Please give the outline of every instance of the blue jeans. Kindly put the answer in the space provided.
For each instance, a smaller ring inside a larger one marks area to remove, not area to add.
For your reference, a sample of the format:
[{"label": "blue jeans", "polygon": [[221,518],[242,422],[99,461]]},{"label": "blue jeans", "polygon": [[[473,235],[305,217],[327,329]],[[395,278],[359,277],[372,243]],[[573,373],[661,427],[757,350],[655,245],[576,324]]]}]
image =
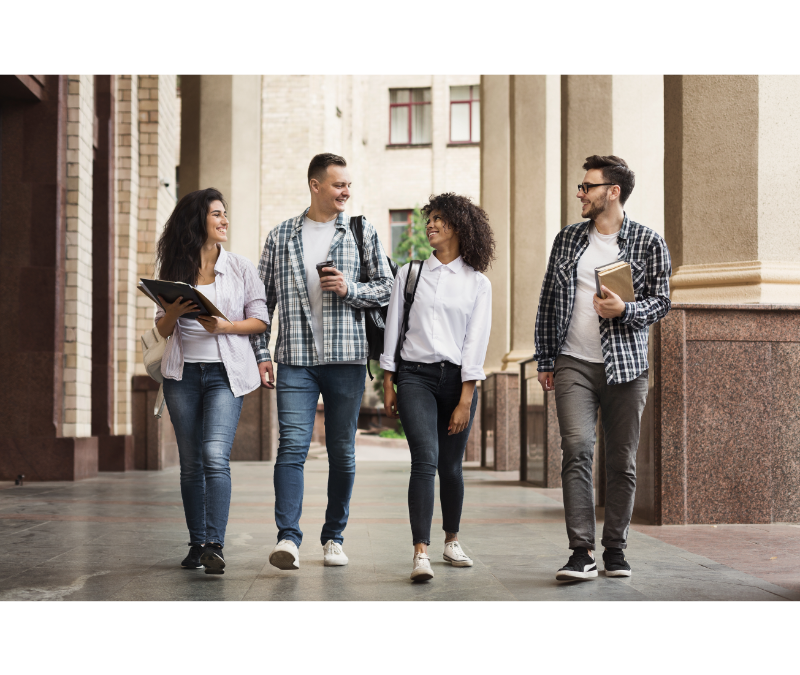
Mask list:
[{"label": "blue jeans", "polygon": [[280,436],[278,451],[274,470],[275,518],[278,529],[278,540],[287,539],[300,546],[303,534],[299,527],[304,489],[304,465],[310,445],[318,400],[322,394],[325,411],[325,432],[329,469],[325,521],[321,535],[321,544],[331,540],[341,544],[349,513],[349,504],[355,476],[355,454],[354,445],[358,416],[365,385],[365,366],[331,364],[307,367],[278,364],[276,381],[277,405]]},{"label": "blue jeans", "polygon": [[176,436],[179,451],[181,492],[191,544],[198,545],[213,543],[224,545],[231,495],[230,454],[243,403],[243,397],[234,398],[224,365],[218,362],[210,363],[185,363],[181,381],[164,378],[164,395]]},{"label": "blue jeans", "polygon": [[434,508],[435,478],[438,469],[440,484],[440,498],[444,532],[455,533],[459,531],[464,492],[462,463],[477,404],[477,391],[473,394],[468,427],[459,434],[448,435],[449,420],[460,400],[462,391],[461,368],[448,362],[430,364],[401,362],[397,378],[397,404],[404,430],[408,439],[412,462],[408,494],[408,502],[413,544],[423,543],[429,546],[431,526]]}]

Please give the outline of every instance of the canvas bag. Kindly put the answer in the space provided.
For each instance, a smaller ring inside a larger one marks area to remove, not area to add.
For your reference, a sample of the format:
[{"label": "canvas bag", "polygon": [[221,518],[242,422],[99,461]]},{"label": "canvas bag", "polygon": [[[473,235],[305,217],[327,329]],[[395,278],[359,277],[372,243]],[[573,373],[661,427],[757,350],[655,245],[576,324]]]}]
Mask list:
[{"label": "canvas bag", "polygon": [[149,376],[160,384],[154,408],[154,417],[161,418],[165,402],[163,392],[163,376],[161,372],[161,364],[167,343],[167,339],[163,337],[155,326],[141,336],[142,348],[142,356],[144,365]]}]

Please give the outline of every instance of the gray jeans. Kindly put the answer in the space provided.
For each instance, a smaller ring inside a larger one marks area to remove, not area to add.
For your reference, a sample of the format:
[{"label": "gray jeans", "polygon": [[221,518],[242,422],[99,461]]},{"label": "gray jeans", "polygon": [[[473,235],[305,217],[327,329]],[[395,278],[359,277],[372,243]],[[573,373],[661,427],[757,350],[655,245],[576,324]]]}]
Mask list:
[{"label": "gray jeans", "polygon": [[596,436],[595,428],[599,406],[604,434],[607,483],[603,537],[600,543],[605,547],[625,549],[634,502],[636,479],[636,455],[639,439],[640,422],[648,394],[648,373],[644,373],[631,382],[614,385],[606,384],[604,364],[590,363],[570,356],[562,355],[556,359],[554,373],[555,398],[562,443],[562,483],[569,548],[584,547],[595,550],[595,515],[592,474],[593,452]]}]

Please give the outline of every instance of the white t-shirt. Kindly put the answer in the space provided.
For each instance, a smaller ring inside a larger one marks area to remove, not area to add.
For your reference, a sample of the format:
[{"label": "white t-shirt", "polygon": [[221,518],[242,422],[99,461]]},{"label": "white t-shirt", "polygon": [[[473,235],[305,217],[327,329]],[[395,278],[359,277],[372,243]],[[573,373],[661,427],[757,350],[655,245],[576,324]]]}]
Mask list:
[{"label": "white t-shirt", "polygon": [[[311,327],[319,362],[325,365],[324,354],[323,311],[323,293],[321,289],[321,281],[316,268],[317,263],[326,262],[329,258],[331,242],[334,236],[336,219],[323,223],[316,222],[306,216],[302,225],[303,247],[303,255],[306,278],[306,285],[311,311]],[[342,365],[361,365],[366,364],[366,359],[334,363]]]},{"label": "white t-shirt", "polygon": [[[206,363],[223,361],[219,349],[217,336],[210,333],[203,327],[197,319],[178,318],[178,322],[181,329],[181,339],[184,355],[184,362],[193,363],[202,362]],[[216,305],[216,282],[196,287],[211,303]]]},{"label": "white t-shirt", "polygon": [[577,284],[574,307],[564,344],[560,353],[593,363],[604,363],[601,345],[599,318],[593,306],[593,298],[596,293],[595,268],[617,261],[619,253],[618,232],[606,235],[597,232],[594,225],[591,225],[588,233],[589,245],[578,262],[577,271]]}]

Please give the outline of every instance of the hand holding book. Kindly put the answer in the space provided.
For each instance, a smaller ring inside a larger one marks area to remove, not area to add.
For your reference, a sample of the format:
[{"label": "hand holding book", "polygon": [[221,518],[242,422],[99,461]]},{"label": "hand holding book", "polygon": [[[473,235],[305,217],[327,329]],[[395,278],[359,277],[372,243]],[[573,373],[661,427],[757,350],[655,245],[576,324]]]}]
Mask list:
[{"label": "hand holding book", "polygon": [[596,312],[601,318],[616,318],[625,313],[625,302],[635,302],[635,297],[630,264],[624,261],[616,261],[616,262],[596,268],[595,277],[597,294],[593,297],[593,305]]}]

